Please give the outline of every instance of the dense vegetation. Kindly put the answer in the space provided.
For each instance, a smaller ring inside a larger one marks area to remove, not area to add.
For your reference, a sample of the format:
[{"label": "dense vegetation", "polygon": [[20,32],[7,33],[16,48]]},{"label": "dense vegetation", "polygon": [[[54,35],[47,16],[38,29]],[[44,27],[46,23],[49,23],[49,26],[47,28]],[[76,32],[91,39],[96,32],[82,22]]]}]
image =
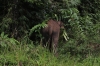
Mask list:
[{"label": "dense vegetation", "polygon": [[[100,0],[8,0],[0,0],[0,24],[0,66],[7,66],[5,65],[12,66],[56,66],[100,66],[100,22]],[[59,41],[58,53],[58,57],[56,57],[50,52],[45,48],[41,46],[41,40],[42,36],[40,33],[40,29],[44,27],[45,26],[44,21],[45,23],[48,19],[52,19],[61,21],[64,23],[66,32],[67,32],[68,37],[66,38],[67,40],[67,42],[64,38],[62,32],[61,33]]]}]

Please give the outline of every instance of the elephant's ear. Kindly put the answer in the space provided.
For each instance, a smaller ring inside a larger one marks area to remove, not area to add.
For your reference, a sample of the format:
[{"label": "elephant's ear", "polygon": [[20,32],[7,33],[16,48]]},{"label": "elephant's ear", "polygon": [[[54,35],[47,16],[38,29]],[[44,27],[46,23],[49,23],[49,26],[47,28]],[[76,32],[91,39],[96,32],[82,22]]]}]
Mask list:
[{"label": "elephant's ear", "polygon": [[58,22],[59,26],[61,26],[61,22],[59,20]]},{"label": "elephant's ear", "polygon": [[64,24],[62,22],[58,21],[58,23],[60,27],[60,28],[64,29]]}]

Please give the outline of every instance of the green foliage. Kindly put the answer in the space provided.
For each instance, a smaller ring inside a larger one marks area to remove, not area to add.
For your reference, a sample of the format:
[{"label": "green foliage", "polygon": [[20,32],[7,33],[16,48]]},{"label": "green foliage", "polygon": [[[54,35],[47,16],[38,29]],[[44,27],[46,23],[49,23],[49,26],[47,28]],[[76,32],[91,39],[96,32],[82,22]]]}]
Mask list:
[{"label": "green foliage", "polygon": [[[0,43],[5,42],[5,40],[7,45],[8,44],[10,45],[10,49],[9,46],[3,47],[5,46],[0,46],[0,47],[4,49],[5,50],[0,50],[1,54],[0,55],[0,65],[2,66],[7,65],[11,66],[11,65],[15,66],[19,65],[26,66],[32,66],[30,65],[39,66],[74,66],[72,65],[81,66],[96,66],[94,65],[98,66],[100,65],[99,60],[100,62],[100,58],[98,57],[96,57],[90,56],[83,60],[80,59],[80,56],[77,57],[73,56],[71,56],[68,52],[67,55],[64,56],[62,55],[61,54],[56,57],[45,48],[40,45],[36,46],[33,45],[33,43],[27,44],[25,43],[25,39],[24,41],[24,45],[23,42],[18,42],[17,40],[9,38],[9,40],[7,36],[8,35],[3,34],[5,33],[3,31],[0,37],[2,38],[2,39]],[[12,42],[12,40],[14,44],[15,43],[13,46]],[[6,39],[8,39],[8,40],[7,42]],[[69,42],[72,43],[74,42]],[[8,49],[9,47],[9,51]]]},{"label": "green foliage", "polygon": [[66,31],[64,29],[63,32],[63,36],[66,41],[68,41],[69,38]]},{"label": "green foliage", "polygon": [[[96,56],[98,50],[98,54],[100,49],[96,50],[94,46],[97,45],[99,46],[100,40],[100,9],[100,1],[98,0],[55,0],[27,0],[19,1],[21,0],[14,1],[16,0],[10,1],[12,0],[6,1],[8,0],[2,0],[0,5],[1,10],[0,15],[0,29],[1,27],[0,34],[0,64],[5,66],[6,63],[12,63],[9,65],[19,65],[21,61],[22,65],[30,66],[34,65],[35,66],[75,66],[73,65],[80,66],[99,66],[100,64],[99,65],[100,58],[98,57],[91,57],[92,54]],[[41,37],[40,29],[46,27],[44,26],[48,26],[45,23],[48,18],[54,19],[58,21],[62,21],[63,22],[65,26],[65,30],[63,32],[63,37],[66,39],[64,40],[61,38],[60,37],[59,44],[59,55],[61,55],[57,58],[52,55],[49,51],[42,47],[36,42],[34,43],[30,40],[28,36],[29,36],[34,32],[38,32],[35,34],[39,36],[37,37]],[[20,42],[10,37],[15,37],[21,41],[22,42]],[[91,48],[91,44],[95,45]],[[34,44],[36,44],[39,46],[34,46]],[[29,28],[31,30],[28,32]],[[86,56],[91,55],[88,57]],[[82,60],[81,61],[81,62],[78,61]]]},{"label": "green foliage", "polygon": [[[5,17],[6,18],[3,18],[1,25],[0,23],[1,28],[0,26],[1,30],[0,31],[1,32],[3,31],[8,32],[11,22],[12,24],[12,19],[10,18]],[[7,31],[7,29],[8,29],[8,30]]]},{"label": "green foliage", "polygon": [[38,0],[24,0],[27,2],[33,3]]},{"label": "green foliage", "polygon": [[48,20],[45,21],[40,24],[36,25],[30,29],[30,30],[29,36],[32,34],[32,32],[40,32],[41,29],[47,26],[47,24],[45,22]]},{"label": "green foliage", "polygon": [[17,44],[19,44],[19,42],[13,38],[8,38],[8,35],[5,35],[4,32],[2,32],[0,38],[0,46],[3,47],[7,47],[11,48],[11,45],[13,45],[13,46]]}]

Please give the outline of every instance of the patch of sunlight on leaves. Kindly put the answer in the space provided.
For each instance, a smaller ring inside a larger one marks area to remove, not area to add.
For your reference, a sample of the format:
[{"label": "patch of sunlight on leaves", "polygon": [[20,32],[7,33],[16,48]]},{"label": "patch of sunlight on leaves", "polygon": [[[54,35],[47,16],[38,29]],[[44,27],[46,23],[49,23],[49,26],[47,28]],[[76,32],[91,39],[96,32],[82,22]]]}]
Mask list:
[{"label": "patch of sunlight on leaves", "polygon": [[66,41],[68,41],[69,38],[66,31],[64,29],[63,32],[63,36]]}]

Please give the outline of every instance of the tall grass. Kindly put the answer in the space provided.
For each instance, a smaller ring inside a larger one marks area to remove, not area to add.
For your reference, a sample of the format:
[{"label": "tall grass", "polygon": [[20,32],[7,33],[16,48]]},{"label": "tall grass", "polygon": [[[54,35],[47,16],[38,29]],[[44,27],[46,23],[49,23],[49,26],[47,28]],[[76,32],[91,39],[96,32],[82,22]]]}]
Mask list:
[{"label": "tall grass", "polygon": [[76,57],[75,56],[71,56],[70,53],[67,52],[64,56],[64,54],[60,54],[56,57],[45,48],[38,44],[37,46],[33,45],[35,44],[30,41],[31,42],[27,42],[27,40],[22,41],[20,42],[12,38],[8,38],[6,34],[5,36],[3,32],[0,38],[0,66],[100,66],[100,56],[96,57],[95,57],[91,55],[86,58],[85,58],[81,60],[81,57],[80,56]]}]

